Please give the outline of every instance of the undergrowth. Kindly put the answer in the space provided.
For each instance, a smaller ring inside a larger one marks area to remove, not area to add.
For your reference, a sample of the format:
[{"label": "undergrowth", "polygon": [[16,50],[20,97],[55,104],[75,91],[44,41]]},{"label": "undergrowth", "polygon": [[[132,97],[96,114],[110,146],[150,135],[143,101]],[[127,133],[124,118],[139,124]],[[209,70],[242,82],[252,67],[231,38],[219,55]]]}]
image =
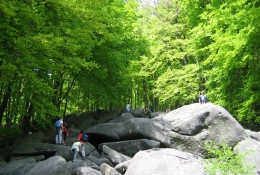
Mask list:
[{"label": "undergrowth", "polygon": [[243,161],[245,161],[245,157],[248,153],[248,152],[244,154],[235,154],[232,149],[233,148],[224,143],[219,146],[218,146],[212,141],[207,144],[206,143],[206,148],[210,157],[212,157],[210,159],[206,159],[205,162],[206,165],[205,168],[209,175],[252,175],[256,174],[253,171],[254,167]]}]

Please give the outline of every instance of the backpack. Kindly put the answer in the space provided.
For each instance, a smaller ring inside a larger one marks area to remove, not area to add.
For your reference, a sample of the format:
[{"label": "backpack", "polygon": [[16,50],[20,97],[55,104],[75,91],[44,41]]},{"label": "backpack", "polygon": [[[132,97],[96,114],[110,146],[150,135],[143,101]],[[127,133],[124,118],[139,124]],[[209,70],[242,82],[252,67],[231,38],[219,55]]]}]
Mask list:
[{"label": "backpack", "polygon": [[68,133],[68,129],[65,127],[63,127],[63,131],[62,132],[63,134],[67,134]]},{"label": "backpack", "polygon": [[55,123],[55,127],[58,128],[62,127],[61,126],[61,124],[60,120],[57,120]]},{"label": "backpack", "polygon": [[88,140],[88,136],[85,132],[84,134],[83,132],[82,137],[83,142],[89,141]]}]

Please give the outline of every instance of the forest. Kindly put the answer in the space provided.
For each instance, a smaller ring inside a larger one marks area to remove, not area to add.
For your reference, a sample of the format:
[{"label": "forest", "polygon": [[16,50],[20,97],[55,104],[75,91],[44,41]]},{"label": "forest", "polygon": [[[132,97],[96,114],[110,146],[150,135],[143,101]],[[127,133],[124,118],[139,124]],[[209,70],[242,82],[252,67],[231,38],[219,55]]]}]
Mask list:
[{"label": "forest", "polygon": [[53,125],[53,119],[59,116],[99,110],[110,110],[124,108],[129,101],[131,108],[148,108],[152,104],[156,111],[165,111],[166,106],[172,110],[187,104],[197,103],[200,92],[205,92],[209,102],[222,106],[230,112],[237,120],[246,125],[258,127],[260,123],[260,0],[160,0],[156,1],[118,0],[3,0],[0,4],[0,42],[0,124],[19,124],[23,129],[24,134],[28,133],[28,127],[34,123],[44,127],[49,127]]}]

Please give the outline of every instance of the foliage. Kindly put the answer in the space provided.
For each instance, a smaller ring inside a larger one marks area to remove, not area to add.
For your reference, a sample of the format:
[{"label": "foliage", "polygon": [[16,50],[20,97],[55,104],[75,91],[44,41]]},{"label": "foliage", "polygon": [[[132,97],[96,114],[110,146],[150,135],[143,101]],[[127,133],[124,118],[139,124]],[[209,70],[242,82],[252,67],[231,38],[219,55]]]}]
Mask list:
[{"label": "foliage", "polygon": [[205,167],[207,171],[210,175],[217,175],[215,174],[224,175],[240,175],[242,174],[253,175],[253,167],[247,164],[246,163],[246,167],[243,162],[244,162],[244,156],[249,153],[241,154],[236,154],[232,151],[232,147],[231,147],[224,143],[219,146],[218,146],[212,141],[205,145],[209,155],[213,158],[205,160],[206,165]]},{"label": "foliage", "polygon": [[129,82],[128,73],[126,69],[132,60],[137,60],[147,52],[146,43],[138,31],[139,26],[135,24],[137,17],[135,13],[138,4],[133,0],[125,2],[121,0],[109,0],[99,1],[91,0],[87,1],[81,0],[69,1],[57,0],[39,1],[27,0],[29,1],[4,0],[0,6],[1,21],[0,68],[0,82],[1,86],[0,93],[1,102],[0,107],[0,123],[11,122],[21,122],[25,129],[28,128],[30,122],[36,121],[43,126],[48,126],[50,121],[57,116],[65,115],[72,112],[84,112],[88,110],[118,106],[122,104],[122,94],[126,94],[126,87]]},{"label": "foliage", "polygon": [[[9,141],[11,142],[15,140],[13,139],[16,139],[22,136],[22,130],[18,127],[19,126],[14,124],[10,126],[6,126],[0,125],[0,142],[5,142]],[[7,143],[2,143],[5,144]]]},{"label": "foliage", "polygon": [[[259,88],[255,88],[259,85],[260,80],[259,73],[259,59],[259,55],[260,51],[259,47],[260,43],[259,27],[259,23],[255,21],[259,18],[259,2],[255,0],[249,1],[240,0],[236,1],[196,1],[192,2],[188,0],[183,2],[187,9],[186,13],[189,20],[191,43],[195,54],[200,63],[203,67],[202,71],[206,89],[209,91],[207,93],[213,102],[226,108],[234,116],[241,121],[252,123],[259,123]],[[193,2],[193,6],[188,6]]]},{"label": "foliage", "polygon": [[0,5],[1,22],[0,45],[0,123],[9,122],[27,124],[36,120],[43,126],[47,126],[51,120],[57,116],[94,110],[99,108],[108,109],[120,108],[130,101],[132,106],[139,107],[147,107],[152,103],[156,110],[165,110],[161,106],[167,105],[172,108],[196,102],[200,91],[205,91],[211,102],[223,106],[234,116],[241,121],[251,123],[260,123],[260,92],[259,88],[260,80],[259,72],[260,42],[259,10],[260,6],[258,0],[242,0],[232,1],[208,0],[162,0],[152,5],[143,3],[139,5],[136,0],[105,0],[101,1],[91,0],[77,0],[73,1],[61,0],[33,1],[4,0]]},{"label": "foliage", "polygon": [[158,101],[172,108],[176,108],[189,103],[193,102],[198,94],[199,85],[198,78],[198,71],[196,63],[192,57],[188,47],[190,43],[187,37],[187,32],[185,16],[181,8],[182,4],[178,1],[166,0],[161,0],[156,7],[149,6],[145,6],[138,12],[143,16],[139,20],[139,22],[142,26],[142,32],[150,44],[151,55],[148,57],[142,57],[139,63],[140,70],[136,77],[144,77],[148,79],[150,90],[148,94],[156,99],[150,100],[150,103],[154,103],[154,101]]}]

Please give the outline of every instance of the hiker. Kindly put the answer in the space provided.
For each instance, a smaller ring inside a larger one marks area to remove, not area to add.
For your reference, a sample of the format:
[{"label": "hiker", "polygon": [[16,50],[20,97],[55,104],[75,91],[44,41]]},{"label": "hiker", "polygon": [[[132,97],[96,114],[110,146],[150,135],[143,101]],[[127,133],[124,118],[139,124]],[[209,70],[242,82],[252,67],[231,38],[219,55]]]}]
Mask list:
[{"label": "hiker", "polygon": [[55,139],[55,143],[58,144],[62,144],[62,137],[63,123],[63,118],[62,117],[56,121],[54,127],[55,125],[56,134]]},{"label": "hiker", "polygon": [[63,140],[63,145],[65,145],[65,141],[68,136],[69,132],[68,134],[68,127],[66,122],[63,122],[62,136]]},{"label": "hiker", "polygon": [[152,104],[150,106],[150,111],[153,112],[154,112],[154,108]]},{"label": "hiker", "polygon": [[80,149],[82,149],[82,143],[80,141],[76,140],[73,144],[71,148],[68,150],[73,151],[74,151],[73,162],[76,161],[77,156]]},{"label": "hiker", "polygon": [[204,92],[203,91],[199,97],[199,103],[204,104],[202,103],[207,103],[207,98]]},{"label": "hiker", "polygon": [[126,108],[126,112],[129,113],[130,111],[130,105],[131,104],[127,103]]},{"label": "hiker", "polygon": [[85,160],[85,145],[88,140],[88,137],[86,133],[85,134],[83,130],[81,130],[79,135],[78,136],[78,141],[80,141],[82,145],[81,148],[82,159]]}]

